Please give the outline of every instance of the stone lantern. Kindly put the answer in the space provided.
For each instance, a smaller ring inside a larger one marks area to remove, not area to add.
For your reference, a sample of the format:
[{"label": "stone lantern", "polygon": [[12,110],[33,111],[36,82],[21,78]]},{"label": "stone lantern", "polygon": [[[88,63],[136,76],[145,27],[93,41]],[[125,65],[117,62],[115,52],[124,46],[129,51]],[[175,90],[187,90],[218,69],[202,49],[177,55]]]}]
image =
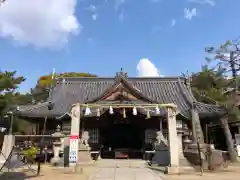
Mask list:
[{"label": "stone lantern", "polygon": [[53,145],[53,150],[54,156],[51,161],[52,164],[55,165],[60,163],[60,157],[59,157],[61,149],[62,149],[62,142],[61,140],[64,136],[65,135],[60,132],[60,125],[58,125],[56,129],[55,133],[54,133],[50,135],[54,138]]},{"label": "stone lantern", "polygon": [[190,138],[191,134],[191,133],[188,128],[187,124],[184,124],[183,129],[183,137],[184,149],[185,147],[185,146],[191,143],[192,143],[191,136]]},{"label": "stone lantern", "polygon": [[181,120],[177,120],[177,131],[179,147],[179,162],[181,166],[190,166],[185,156],[184,155],[184,150],[187,144],[187,143],[186,139],[187,140],[189,135],[189,131],[187,125],[188,124],[186,124]]}]

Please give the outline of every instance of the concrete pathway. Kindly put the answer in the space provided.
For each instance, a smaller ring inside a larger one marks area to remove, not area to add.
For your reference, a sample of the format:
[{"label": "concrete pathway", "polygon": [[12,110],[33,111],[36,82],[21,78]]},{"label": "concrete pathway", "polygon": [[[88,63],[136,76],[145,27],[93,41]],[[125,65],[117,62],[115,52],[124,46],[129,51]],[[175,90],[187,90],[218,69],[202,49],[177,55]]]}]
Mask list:
[{"label": "concrete pathway", "polygon": [[102,160],[101,162],[97,163],[97,169],[93,176],[88,179],[91,180],[161,180],[160,176],[158,176],[151,170],[144,166],[144,161],[140,161],[130,160],[132,161],[126,160],[105,160],[107,161]]}]

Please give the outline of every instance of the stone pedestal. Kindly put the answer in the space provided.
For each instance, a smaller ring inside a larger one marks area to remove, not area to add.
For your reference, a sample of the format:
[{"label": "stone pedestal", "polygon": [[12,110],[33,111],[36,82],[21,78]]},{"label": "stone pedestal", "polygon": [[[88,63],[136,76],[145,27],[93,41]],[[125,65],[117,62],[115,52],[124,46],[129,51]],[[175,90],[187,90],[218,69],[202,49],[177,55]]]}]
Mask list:
[{"label": "stone pedestal", "polygon": [[178,166],[168,166],[167,168],[166,166],[165,173],[171,175],[176,175],[180,174],[180,167]]},{"label": "stone pedestal", "polygon": [[78,164],[88,164],[93,162],[91,155],[89,150],[79,150],[78,155]]},{"label": "stone pedestal", "polygon": [[92,162],[93,161],[91,156],[89,147],[84,145],[85,144],[79,143],[78,159],[78,163],[81,164],[87,164]]},{"label": "stone pedestal", "polygon": [[170,163],[170,158],[169,149],[167,145],[162,142],[163,143],[156,144],[155,147],[155,152],[152,158],[152,159],[151,163],[153,164],[157,164],[159,166],[168,166]]},{"label": "stone pedestal", "polygon": [[54,145],[53,150],[54,156],[51,160],[51,163],[54,165],[58,164],[60,161],[60,156],[59,158],[61,147],[61,143],[59,142],[54,142],[53,145]]},{"label": "stone pedestal", "polygon": [[[188,144],[185,149],[184,152],[185,153],[188,160],[191,164],[200,165],[200,158],[198,149],[197,144],[193,143],[195,144]],[[207,158],[205,158],[206,147],[207,149],[206,144],[202,144],[198,145],[200,146],[200,152],[202,161],[203,161]]]},{"label": "stone pedestal", "polygon": [[191,167],[191,165],[188,161],[184,155],[183,151],[183,147],[182,140],[183,142],[182,137],[182,133],[178,133],[179,148],[179,165],[183,167],[184,166]]}]

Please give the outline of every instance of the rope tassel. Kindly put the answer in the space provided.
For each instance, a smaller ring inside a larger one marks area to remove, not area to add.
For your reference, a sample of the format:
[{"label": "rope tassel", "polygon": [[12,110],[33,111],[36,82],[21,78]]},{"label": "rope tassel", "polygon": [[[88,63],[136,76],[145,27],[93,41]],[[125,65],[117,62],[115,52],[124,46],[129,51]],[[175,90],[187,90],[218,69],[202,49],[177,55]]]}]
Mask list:
[{"label": "rope tassel", "polygon": [[126,116],[126,112],[124,107],[123,109],[123,117],[125,120]]},{"label": "rope tassel", "polygon": [[147,108],[147,112],[146,117],[147,115],[146,119],[149,119],[150,117],[150,112]]},{"label": "rope tassel", "polygon": [[97,112],[97,117],[100,117],[100,109],[98,107]]}]

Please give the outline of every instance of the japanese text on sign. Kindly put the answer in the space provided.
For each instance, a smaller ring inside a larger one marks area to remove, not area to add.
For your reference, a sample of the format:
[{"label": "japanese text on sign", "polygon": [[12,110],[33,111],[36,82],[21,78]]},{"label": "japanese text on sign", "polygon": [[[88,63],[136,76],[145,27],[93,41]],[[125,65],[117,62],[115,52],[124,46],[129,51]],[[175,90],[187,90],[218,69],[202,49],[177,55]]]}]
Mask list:
[{"label": "japanese text on sign", "polygon": [[78,146],[78,136],[70,136],[70,141],[69,156],[69,160],[70,166],[72,163],[72,165],[77,163]]}]

